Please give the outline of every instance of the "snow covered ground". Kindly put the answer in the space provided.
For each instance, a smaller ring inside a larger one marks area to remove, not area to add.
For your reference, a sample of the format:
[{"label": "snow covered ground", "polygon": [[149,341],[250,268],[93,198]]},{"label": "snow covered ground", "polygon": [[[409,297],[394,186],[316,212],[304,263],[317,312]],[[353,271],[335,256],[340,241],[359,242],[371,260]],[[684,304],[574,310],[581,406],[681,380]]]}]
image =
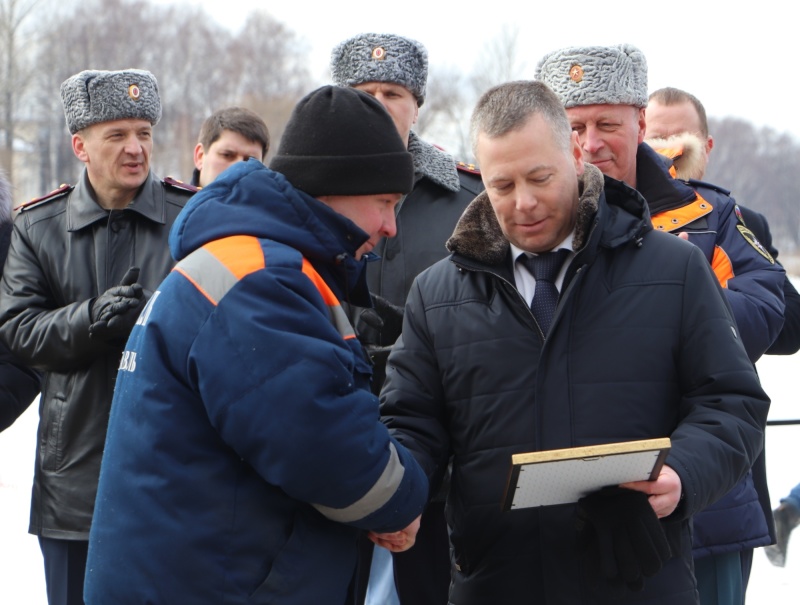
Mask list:
[{"label": "snow covered ground", "polygon": [[[27,534],[30,488],[35,450],[35,437],[38,414],[35,403],[16,423],[0,435],[0,605],[46,605],[41,556],[36,538]],[[756,550],[748,594],[748,604],[755,605],[778,603],[796,603],[800,589],[800,528],[797,536],[793,536],[785,568],[772,567],[761,549]],[[800,451],[800,425],[768,427],[766,440],[769,486],[774,507],[800,480],[800,466],[797,462]],[[800,419],[800,354],[788,357],[765,356],[757,365],[765,388],[773,400],[769,419]]]}]

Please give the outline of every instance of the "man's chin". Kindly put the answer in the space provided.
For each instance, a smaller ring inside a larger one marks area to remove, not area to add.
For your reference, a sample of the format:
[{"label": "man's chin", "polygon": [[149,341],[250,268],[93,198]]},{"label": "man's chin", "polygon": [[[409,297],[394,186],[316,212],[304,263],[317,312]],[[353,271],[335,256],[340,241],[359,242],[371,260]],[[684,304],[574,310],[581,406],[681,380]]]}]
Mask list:
[{"label": "man's chin", "polygon": [[120,184],[124,187],[128,189],[138,189],[146,180],[148,175],[148,171],[140,171],[134,174],[129,174],[120,179]]}]

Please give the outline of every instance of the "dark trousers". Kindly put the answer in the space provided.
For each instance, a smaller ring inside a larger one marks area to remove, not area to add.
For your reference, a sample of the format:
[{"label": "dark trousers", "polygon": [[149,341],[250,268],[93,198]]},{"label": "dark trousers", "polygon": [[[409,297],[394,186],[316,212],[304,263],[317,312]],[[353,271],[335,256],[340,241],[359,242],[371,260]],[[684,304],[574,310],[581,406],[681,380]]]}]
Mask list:
[{"label": "dark trousers", "polygon": [[40,547],[43,555],[48,605],[84,605],[83,590],[88,548],[88,541],[74,540],[63,540],[39,537]]},{"label": "dark trousers", "polygon": [[449,539],[444,510],[445,502],[435,501],[430,503],[422,515],[420,529],[417,535],[415,545],[407,551],[400,553],[393,553],[395,583],[401,605],[446,605],[448,601],[450,582],[450,566]]},{"label": "dark trousers", "polygon": [[743,582],[743,592],[746,592],[748,586],[750,574],[751,574],[753,557],[754,549],[746,549],[740,552],[741,565]]}]

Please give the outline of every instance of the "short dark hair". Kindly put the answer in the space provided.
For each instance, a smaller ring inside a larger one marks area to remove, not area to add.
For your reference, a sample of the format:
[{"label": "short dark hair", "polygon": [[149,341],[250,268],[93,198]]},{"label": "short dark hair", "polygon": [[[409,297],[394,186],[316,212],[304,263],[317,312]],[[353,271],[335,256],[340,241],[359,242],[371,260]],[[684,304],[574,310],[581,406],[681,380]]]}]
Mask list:
[{"label": "short dark hair", "polygon": [[269,149],[270,139],[268,128],[263,119],[256,113],[246,108],[233,106],[221,109],[214,112],[204,121],[201,127],[198,139],[200,144],[206,150],[219,139],[225,130],[236,132],[248,140],[262,144],[262,155],[261,160],[263,161]]},{"label": "short dark hair", "polygon": [[709,131],[706,111],[703,105],[697,97],[683,90],[671,87],[665,87],[655,91],[649,95],[649,101],[655,101],[663,105],[668,106],[677,105],[688,102],[693,105],[699,118],[701,133],[704,137],[708,137]]},{"label": "short dark hair", "polygon": [[541,115],[549,126],[556,142],[565,151],[570,150],[571,127],[562,103],[556,94],[543,82],[526,80],[509,82],[495,86],[482,95],[473,111],[470,126],[470,134],[473,151],[475,150],[479,134],[483,133],[492,138],[502,136],[507,133],[522,128],[533,115]]}]

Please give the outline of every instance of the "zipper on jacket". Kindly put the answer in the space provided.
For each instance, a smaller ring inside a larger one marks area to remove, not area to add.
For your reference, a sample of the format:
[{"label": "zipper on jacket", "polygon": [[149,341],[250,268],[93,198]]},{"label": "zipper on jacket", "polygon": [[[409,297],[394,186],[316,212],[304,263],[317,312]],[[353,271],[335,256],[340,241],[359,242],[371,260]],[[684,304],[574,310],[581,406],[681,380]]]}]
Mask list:
[{"label": "zipper on jacket", "polygon": [[[498,273],[490,269],[478,267],[471,267],[455,260],[452,261],[458,269],[476,272],[481,272],[496,278],[501,282],[507,284],[517,295],[519,299],[530,315],[534,323],[543,342],[545,341],[545,337],[541,327],[532,312],[529,304],[522,295],[517,288],[516,285]],[[558,310],[558,305],[557,307],[556,313]]]}]

